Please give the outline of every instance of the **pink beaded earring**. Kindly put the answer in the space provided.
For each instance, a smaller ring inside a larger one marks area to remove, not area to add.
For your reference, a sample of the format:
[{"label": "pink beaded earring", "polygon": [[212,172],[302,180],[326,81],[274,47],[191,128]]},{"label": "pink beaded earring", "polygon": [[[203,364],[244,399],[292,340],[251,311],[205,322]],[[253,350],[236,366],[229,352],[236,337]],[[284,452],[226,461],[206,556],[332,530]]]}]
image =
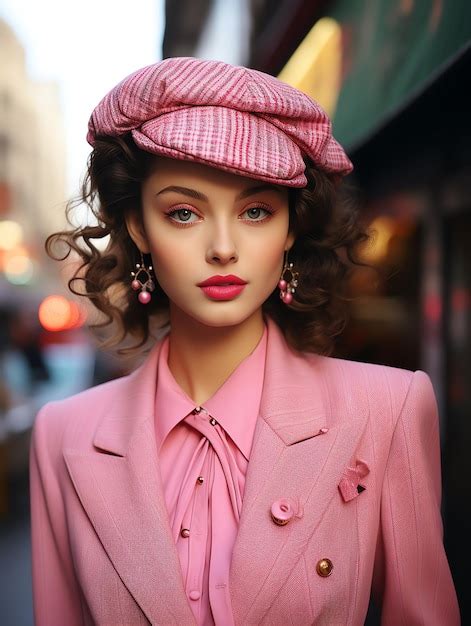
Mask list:
[{"label": "pink beaded earring", "polygon": [[293,263],[288,263],[288,251],[285,250],[284,265],[278,286],[280,290],[280,299],[286,304],[290,304],[293,299],[293,294],[298,284],[299,273],[293,269]]},{"label": "pink beaded earring", "polygon": [[136,271],[131,271],[132,280],[131,285],[132,289],[136,291],[141,290],[138,295],[138,299],[141,304],[148,304],[151,299],[151,292],[155,290],[155,285],[151,275],[152,269],[152,264],[147,268],[145,264],[142,252],[141,253],[141,263],[136,263]]}]

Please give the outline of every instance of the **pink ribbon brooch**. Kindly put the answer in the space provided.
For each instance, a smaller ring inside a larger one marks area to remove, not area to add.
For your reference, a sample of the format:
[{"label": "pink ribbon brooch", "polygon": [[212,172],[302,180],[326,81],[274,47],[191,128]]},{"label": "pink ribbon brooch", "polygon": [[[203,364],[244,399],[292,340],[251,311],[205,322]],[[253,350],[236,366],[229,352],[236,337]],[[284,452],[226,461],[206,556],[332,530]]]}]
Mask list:
[{"label": "pink ribbon brooch", "polygon": [[345,502],[347,502],[358,496],[361,492],[365,490],[365,486],[359,483],[369,472],[369,467],[364,461],[358,460],[355,467],[347,467],[343,474],[338,487]]}]

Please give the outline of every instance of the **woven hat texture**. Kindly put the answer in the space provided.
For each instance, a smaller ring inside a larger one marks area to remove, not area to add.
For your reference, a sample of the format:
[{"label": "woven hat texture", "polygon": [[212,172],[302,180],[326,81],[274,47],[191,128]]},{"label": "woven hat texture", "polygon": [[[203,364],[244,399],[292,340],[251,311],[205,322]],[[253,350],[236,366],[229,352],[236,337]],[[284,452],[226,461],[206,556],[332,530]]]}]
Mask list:
[{"label": "woven hat texture", "polygon": [[304,155],[312,159],[319,169],[332,174],[346,175],[354,168],[340,144],[333,138],[330,120],[319,104],[302,92],[263,72],[218,61],[211,61],[188,57],[173,57],[140,69],[124,79],[109,92],[95,108],[89,120],[87,141],[93,146],[97,137],[102,135],[117,136],[131,132],[136,145],[149,152],[178,159],[196,161],[238,174],[290,187],[302,187],[306,185]]}]

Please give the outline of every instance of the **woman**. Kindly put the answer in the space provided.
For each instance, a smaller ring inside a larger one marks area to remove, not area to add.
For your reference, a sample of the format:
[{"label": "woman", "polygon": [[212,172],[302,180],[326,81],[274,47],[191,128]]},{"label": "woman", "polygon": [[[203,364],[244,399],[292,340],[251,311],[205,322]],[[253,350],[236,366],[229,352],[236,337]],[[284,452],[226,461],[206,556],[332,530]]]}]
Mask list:
[{"label": "woman", "polygon": [[[458,625],[457,601],[442,541],[438,416],[431,381],[423,371],[410,371],[329,357],[333,337],[343,329],[342,281],[357,246],[365,240],[355,214],[336,204],[340,180],[353,166],[333,136],[327,115],[309,97],[265,74],[212,61],[176,57],[148,67],[124,79],[98,105],[90,118],[88,139],[93,147],[82,197],[96,213],[98,225],[54,235],[47,244],[65,240],[84,260],[76,280],[83,282],[85,295],[123,331],[116,341],[133,335],[143,347],[153,320],[168,320],[167,333],[154,345],[142,365],[129,375],[44,407],[36,417],[31,449],[31,495],[34,605],[37,625],[202,624],[286,624],[363,625],[372,591],[382,606],[382,624]],[[107,250],[100,252],[92,241],[109,235]]]}]

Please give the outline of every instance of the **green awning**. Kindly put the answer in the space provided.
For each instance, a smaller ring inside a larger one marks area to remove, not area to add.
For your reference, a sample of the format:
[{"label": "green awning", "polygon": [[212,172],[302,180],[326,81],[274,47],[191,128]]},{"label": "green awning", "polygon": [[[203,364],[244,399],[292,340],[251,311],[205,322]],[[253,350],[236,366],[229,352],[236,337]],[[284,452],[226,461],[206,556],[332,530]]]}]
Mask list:
[{"label": "green awning", "polygon": [[337,139],[350,150],[363,143],[392,117],[412,100],[454,60],[470,46],[471,34],[471,4],[470,0],[357,0],[341,0],[333,3],[326,15],[337,21],[341,28],[342,67],[338,99],[333,117],[334,133]]}]

